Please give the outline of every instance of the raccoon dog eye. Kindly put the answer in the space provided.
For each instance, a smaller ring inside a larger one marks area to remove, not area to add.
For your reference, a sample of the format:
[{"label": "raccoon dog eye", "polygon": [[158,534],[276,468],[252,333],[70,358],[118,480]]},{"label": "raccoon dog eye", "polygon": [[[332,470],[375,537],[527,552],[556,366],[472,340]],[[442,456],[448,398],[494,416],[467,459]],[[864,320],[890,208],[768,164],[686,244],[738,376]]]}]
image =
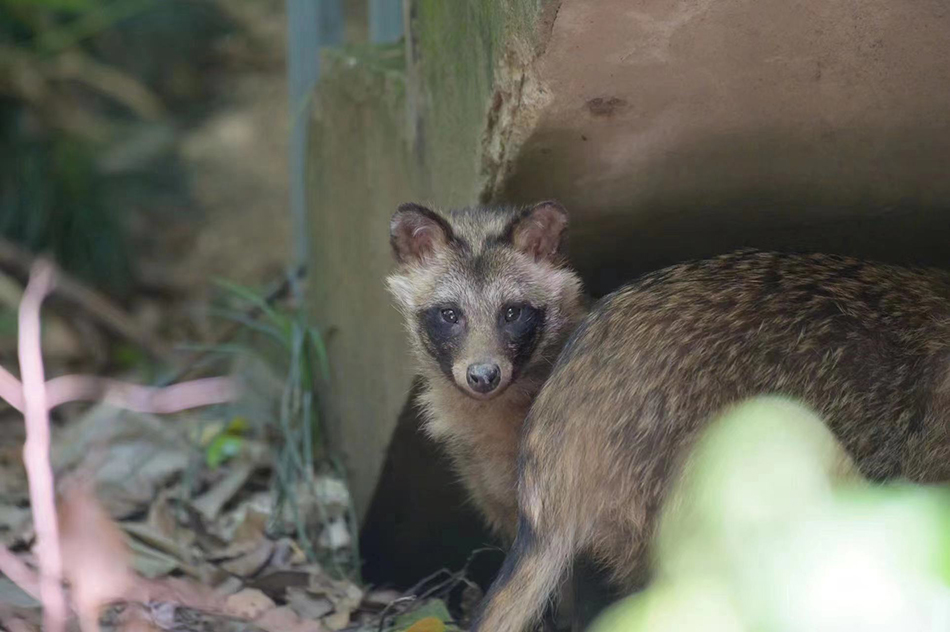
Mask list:
[{"label": "raccoon dog eye", "polygon": [[504,316],[505,321],[509,323],[513,322],[519,319],[522,313],[521,307],[515,306],[510,306],[505,309]]},{"label": "raccoon dog eye", "polygon": [[441,315],[444,320],[449,323],[454,324],[458,324],[459,316],[457,311],[451,308],[446,308],[441,310]]}]

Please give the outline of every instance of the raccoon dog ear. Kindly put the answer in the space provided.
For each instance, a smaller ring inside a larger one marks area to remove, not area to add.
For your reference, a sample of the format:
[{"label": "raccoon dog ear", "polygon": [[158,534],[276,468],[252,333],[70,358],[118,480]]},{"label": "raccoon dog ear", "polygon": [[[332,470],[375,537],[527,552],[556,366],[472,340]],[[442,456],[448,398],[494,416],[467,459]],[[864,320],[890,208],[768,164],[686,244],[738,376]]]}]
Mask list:
[{"label": "raccoon dog ear", "polygon": [[390,223],[390,240],[395,259],[400,263],[418,263],[438,249],[447,245],[453,238],[453,231],[444,218],[426,207],[411,202],[399,206]]},{"label": "raccoon dog ear", "polygon": [[554,260],[560,255],[564,236],[568,221],[567,211],[556,201],[544,201],[524,210],[508,227],[505,236],[516,249],[538,260]]}]

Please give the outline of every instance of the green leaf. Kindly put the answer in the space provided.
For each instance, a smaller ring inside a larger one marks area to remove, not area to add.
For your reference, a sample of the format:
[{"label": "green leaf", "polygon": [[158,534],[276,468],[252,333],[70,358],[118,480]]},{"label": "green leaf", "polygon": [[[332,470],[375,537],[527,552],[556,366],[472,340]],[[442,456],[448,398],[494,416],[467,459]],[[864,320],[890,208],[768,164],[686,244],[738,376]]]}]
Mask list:
[{"label": "green leaf", "polygon": [[216,285],[248,303],[258,308],[271,319],[273,323],[282,329],[287,329],[287,318],[281,315],[262,297],[252,289],[237,283],[224,279],[219,278],[212,280]]},{"label": "green leaf", "polygon": [[[452,618],[444,601],[440,599],[431,599],[420,607],[402,615],[398,616],[394,619],[393,626],[393,631],[401,631],[407,629],[420,620],[431,617],[435,618],[445,623],[452,621]],[[447,626],[446,630],[457,630],[456,626]]]},{"label": "green leaf", "polygon": [[684,632],[688,631],[719,632],[745,632],[750,631],[728,595],[717,582],[709,578],[695,578],[687,581],[655,584],[643,593],[629,597],[604,612],[591,626],[591,632]]},{"label": "green leaf", "polygon": [[272,338],[283,346],[287,346],[288,342],[285,333],[276,327],[267,324],[254,319],[239,311],[222,308],[209,308],[209,314],[223,318],[239,324],[250,330],[263,334]]},{"label": "green leaf", "polygon": [[944,629],[950,601],[950,489],[904,483],[872,484],[863,479],[823,421],[808,409],[786,399],[763,397],[750,400],[722,414],[700,437],[667,503],[659,526],[655,580],[645,591],[616,605],[595,622],[594,632],[728,631],[791,632],[874,629],[889,632],[917,629]]},{"label": "green leaf", "polygon": [[657,542],[661,572],[675,574],[698,564],[710,571],[722,569],[734,562],[737,550],[751,545],[757,537],[831,501],[832,479],[852,476],[851,460],[820,418],[807,408],[785,398],[759,396],[727,411],[711,424],[690,454],[689,464],[674,487],[674,501],[667,504]]},{"label": "green leaf", "polygon": [[316,354],[320,369],[323,379],[329,379],[329,363],[327,351],[323,339],[318,330],[314,327],[308,328],[308,336],[312,346]]},{"label": "green leaf", "polygon": [[7,337],[12,337],[16,336],[18,329],[18,320],[17,311],[0,308],[0,336]]},{"label": "green leaf", "polygon": [[191,343],[181,343],[174,346],[175,350],[198,352],[206,352],[222,354],[229,354],[240,355],[238,354],[252,355],[257,354],[255,350],[248,346],[235,343],[215,344]]},{"label": "green leaf", "polygon": [[141,367],[148,364],[148,355],[140,348],[134,345],[126,343],[123,343],[116,346],[112,353],[112,361],[119,367],[123,369],[129,369]]},{"label": "green leaf", "polygon": [[83,11],[91,9],[101,4],[101,0],[2,0],[2,4],[14,7],[23,8],[28,7],[48,10],[79,11]]},{"label": "green leaf", "polygon": [[221,434],[210,443],[206,451],[206,462],[208,466],[213,469],[218,467],[227,460],[239,454],[244,446],[244,438],[230,434]]}]

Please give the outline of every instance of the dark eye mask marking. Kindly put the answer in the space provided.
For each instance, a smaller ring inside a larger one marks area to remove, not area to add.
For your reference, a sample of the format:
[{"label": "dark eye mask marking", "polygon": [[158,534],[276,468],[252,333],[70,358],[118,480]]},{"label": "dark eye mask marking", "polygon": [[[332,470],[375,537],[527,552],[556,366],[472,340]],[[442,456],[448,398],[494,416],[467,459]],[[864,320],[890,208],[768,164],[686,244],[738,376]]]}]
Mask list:
[{"label": "dark eye mask marking", "polygon": [[[497,322],[498,333],[503,346],[513,367],[513,376],[517,376],[520,371],[529,361],[536,347],[544,328],[545,320],[545,308],[536,308],[526,304],[505,304],[499,311]],[[512,318],[512,311],[516,312],[516,317]]]},{"label": "dark eye mask marking", "polygon": [[[464,314],[461,309],[453,305],[440,305],[417,312],[417,318],[423,333],[422,339],[427,352],[437,361],[442,371],[449,379],[454,381],[452,367],[461,347],[466,329],[466,324]],[[446,318],[445,313],[447,309],[451,311],[456,322]]]}]

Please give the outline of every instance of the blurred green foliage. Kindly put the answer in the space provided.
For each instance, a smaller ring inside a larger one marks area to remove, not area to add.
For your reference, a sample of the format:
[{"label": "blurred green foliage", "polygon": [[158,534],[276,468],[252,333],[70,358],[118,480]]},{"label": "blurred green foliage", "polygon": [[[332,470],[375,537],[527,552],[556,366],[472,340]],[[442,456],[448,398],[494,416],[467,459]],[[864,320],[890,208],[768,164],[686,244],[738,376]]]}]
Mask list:
[{"label": "blurred green foliage", "polygon": [[125,291],[130,279],[130,261],[120,214],[106,207],[103,194],[103,178],[97,171],[95,159],[98,147],[92,139],[59,120],[64,110],[75,113],[76,104],[64,102],[62,90],[74,90],[73,82],[56,80],[57,54],[79,44],[82,38],[68,35],[91,35],[113,23],[108,17],[127,2],[96,0],[0,0],[0,95],[0,234],[35,252],[50,252],[69,271],[116,294]]},{"label": "blurred green foliage", "polygon": [[646,632],[702,630],[706,632],[810,632],[939,630],[950,626],[950,491],[901,483],[873,485],[862,480],[824,423],[809,410],[783,399],[760,397],[725,414],[700,441],[664,512],[656,542],[652,585],[609,610],[593,625],[594,632]]},{"label": "blurred green foliage", "polygon": [[[244,335],[243,340],[210,349],[219,353],[238,353],[263,359],[276,374],[284,377],[276,427],[269,428],[279,437],[275,459],[276,489],[274,515],[283,515],[288,506],[296,523],[296,536],[310,559],[320,562],[338,576],[359,577],[358,537],[353,537],[351,550],[320,556],[298,508],[301,491],[318,498],[315,474],[330,471],[344,481],[347,473],[330,445],[330,435],[320,415],[318,386],[329,378],[329,363],[324,338],[319,330],[308,323],[298,279],[293,273],[288,280],[293,306],[277,307],[258,290],[227,280],[216,279],[215,283],[222,291],[221,299],[211,308],[211,314],[240,325]],[[232,422],[209,441],[205,451],[206,462],[213,468],[240,451],[245,434],[251,427],[243,418]],[[351,534],[359,533],[354,511],[350,508],[349,514]],[[268,418],[263,423],[274,427],[273,420]]]},{"label": "blurred green foliage", "polygon": [[26,138],[15,129],[16,107],[0,105],[0,234],[35,252],[51,252],[66,269],[78,276],[116,293],[122,293],[130,280],[130,263],[120,216],[106,208],[102,191],[102,179],[95,169],[93,149],[88,143],[67,134],[53,133],[43,138]]},{"label": "blurred green foliage", "polygon": [[[50,252],[65,269],[118,296],[130,288],[134,261],[128,241],[129,212],[172,212],[181,205],[174,196],[188,188],[175,169],[177,155],[152,153],[144,162],[101,160],[156,127],[173,127],[199,119],[214,91],[207,70],[219,38],[234,32],[234,26],[216,0],[0,0],[0,234],[36,252]],[[174,108],[174,124],[167,120]]]}]

